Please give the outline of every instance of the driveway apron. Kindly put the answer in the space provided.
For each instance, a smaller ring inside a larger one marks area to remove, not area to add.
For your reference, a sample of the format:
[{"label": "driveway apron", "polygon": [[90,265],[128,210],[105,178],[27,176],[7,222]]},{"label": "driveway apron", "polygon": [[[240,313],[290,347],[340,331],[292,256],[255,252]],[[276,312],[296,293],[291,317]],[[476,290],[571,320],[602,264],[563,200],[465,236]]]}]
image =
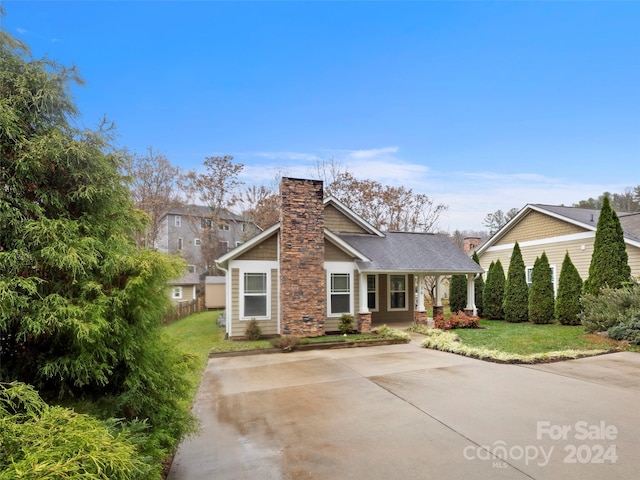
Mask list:
[{"label": "driveway apron", "polygon": [[202,423],[199,434],[180,443],[167,480],[242,479],[561,479],[637,479],[640,468],[640,354],[620,353],[563,362],[530,366],[497,364],[420,348],[416,342],[400,345],[313,351],[209,359],[193,409]]}]

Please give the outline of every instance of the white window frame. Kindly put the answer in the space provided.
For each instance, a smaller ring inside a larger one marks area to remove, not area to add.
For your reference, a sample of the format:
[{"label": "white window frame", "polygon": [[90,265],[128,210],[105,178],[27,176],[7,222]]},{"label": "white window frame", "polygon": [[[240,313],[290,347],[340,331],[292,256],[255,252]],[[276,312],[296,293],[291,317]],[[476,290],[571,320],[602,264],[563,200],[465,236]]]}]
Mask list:
[{"label": "white window frame", "polygon": [[[409,280],[407,274],[388,274],[387,276],[388,298],[387,311],[409,311]],[[405,307],[401,308],[392,308],[392,293],[404,292],[405,298]],[[404,277],[404,290],[391,290],[391,277],[395,276],[399,276]]]},{"label": "white window frame", "polygon": [[188,272],[191,273],[195,273],[196,271],[196,266],[194,265],[188,265]]},{"label": "white window frame", "polygon": [[194,238],[194,246],[201,246],[202,243],[200,238]]},{"label": "white window frame", "polygon": [[230,227],[228,223],[223,223],[225,224],[220,224],[218,225],[218,229],[221,231],[230,231]]},{"label": "white window frame", "polygon": [[171,298],[175,300],[179,300],[183,298],[183,288],[180,286],[174,286],[172,289],[172,296]]},{"label": "white window frame", "polygon": [[182,237],[178,237],[177,242],[177,250],[182,251],[184,248],[184,240]]},{"label": "white window frame", "polygon": [[[379,274],[367,274],[367,290],[365,293],[367,297],[367,307],[370,312],[379,312]],[[375,282],[375,288],[373,292],[375,296],[375,306],[372,308],[369,304],[369,293],[372,293],[369,289],[369,277],[373,277]]]},{"label": "white window frame", "polygon": [[[352,263],[342,262],[328,262],[326,265],[326,295],[327,317],[332,318],[340,317],[342,314],[347,313],[354,316],[354,276],[355,278],[354,266]],[[331,298],[333,293],[331,289],[332,284],[331,280],[333,274],[344,275],[349,275],[349,292],[340,292],[340,294],[349,294],[349,312],[332,313],[331,309]]]},{"label": "white window frame", "polygon": [[[247,267],[247,268],[239,270],[239,313],[241,321],[248,321],[253,319],[260,320],[271,320],[271,268]],[[266,293],[261,295],[266,295],[266,315],[262,316],[246,316],[244,311],[245,309],[245,304],[244,299],[246,295],[253,295],[245,293],[245,274],[261,274],[266,276]]]},{"label": "white window frame", "polygon": [[180,215],[176,215],[174,219],[174,226],[178,228],[181,227],[181,217]]}]

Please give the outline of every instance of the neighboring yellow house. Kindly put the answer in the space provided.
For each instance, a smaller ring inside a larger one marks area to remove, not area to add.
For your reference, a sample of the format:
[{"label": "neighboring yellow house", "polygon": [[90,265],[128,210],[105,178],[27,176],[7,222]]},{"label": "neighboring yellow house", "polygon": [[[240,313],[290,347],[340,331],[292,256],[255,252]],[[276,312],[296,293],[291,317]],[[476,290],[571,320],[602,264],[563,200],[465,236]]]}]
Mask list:
[{"label": "neighboring yellow house", "polygon": [[[506,276],[515,242],[518,242],[526,268],[528,284],[535,260],[545,251],[553,272],[554,287],[556,291],[562,263],[567,252],[583,280],[587,278],[592,255],[600,210],[571,207],[534,204],[528,204],[507,224],[476,250],[482,267],[486,272],[491,263],[500,259]],[[626,213],[618,212],[624,235],[632,276],[640,278],[640,213]]]}]

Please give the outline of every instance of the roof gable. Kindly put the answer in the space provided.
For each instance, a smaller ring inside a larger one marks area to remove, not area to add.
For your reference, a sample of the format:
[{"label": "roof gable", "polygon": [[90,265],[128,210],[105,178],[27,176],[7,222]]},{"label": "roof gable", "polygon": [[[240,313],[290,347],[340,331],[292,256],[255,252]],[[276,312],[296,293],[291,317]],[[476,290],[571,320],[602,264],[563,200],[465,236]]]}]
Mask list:
[{"label": "roof gable", "polygon": [[336,198],[329,195],[324,201],[325,211],[325,217],[326,227],[334,233],[364,233],[383,237],[384,234],[350,209]]}]

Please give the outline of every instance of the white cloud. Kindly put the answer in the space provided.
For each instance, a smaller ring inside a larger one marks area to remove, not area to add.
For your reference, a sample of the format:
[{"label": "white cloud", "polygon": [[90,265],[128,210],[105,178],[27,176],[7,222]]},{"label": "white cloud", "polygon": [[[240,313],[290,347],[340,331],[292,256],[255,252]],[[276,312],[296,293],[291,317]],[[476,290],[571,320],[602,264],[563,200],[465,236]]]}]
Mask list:
[{"label": "white cloud", "polygon": [[358,150],[346,151],[349,158],[358,160],[367,159],[377,158],[382,157],[387,157],[398,152],[398,147],[383,147],[385,148],[364,149]]},{"label": "white cloud", "polygon": [[29,31],[23,28],[17,27],[16,30],[20,35],[25,35]]}]

